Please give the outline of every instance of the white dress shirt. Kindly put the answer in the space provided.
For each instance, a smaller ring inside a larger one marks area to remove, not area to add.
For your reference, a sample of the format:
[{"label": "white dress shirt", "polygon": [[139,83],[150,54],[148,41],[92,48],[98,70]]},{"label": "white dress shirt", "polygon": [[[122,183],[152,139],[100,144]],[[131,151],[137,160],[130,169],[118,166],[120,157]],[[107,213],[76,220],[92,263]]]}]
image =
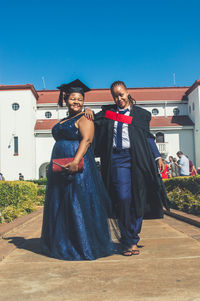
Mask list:
[{"label": "white dress shirt", "polygon": [[[128,124],[124,123],[123,122],[122,129],[122,149],[126,149],[130,148],[130,142],[128,128]],[[113,143],[113,148],[117,147],[116,146],[116,141],[117,129],[118,121],[116,121],[114,122],[114,126]],[[129,110],[123,115],[130,116],[130,106],[125,109],[122,109],[118,108],[117,112],[126,110],[127,109]]]}]

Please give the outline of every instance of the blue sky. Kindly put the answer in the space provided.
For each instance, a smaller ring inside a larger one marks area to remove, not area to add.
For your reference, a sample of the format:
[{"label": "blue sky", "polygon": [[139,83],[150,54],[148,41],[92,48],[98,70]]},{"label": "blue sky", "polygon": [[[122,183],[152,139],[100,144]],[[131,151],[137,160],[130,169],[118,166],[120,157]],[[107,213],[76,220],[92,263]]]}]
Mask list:
[{"label": "blue sky", "polygon": [[0,84],[22,84],[31,83],[38,89],[43,89],[42,76],[44,76],[47,89],[54,89],[59,85],[77,78],[81,80],[92,88],[108,88],[114,80],[123,80],[130,87],[173,86],[173,73],[176,73],[176,86],[189,86],[200,77],[200,44],[199,23],[200,1],[152,1],[126,1],[110,0],[76,1],[16,1],[10,0],[1,4],[1,13],[0,24],[1,28],[0,45]]}]

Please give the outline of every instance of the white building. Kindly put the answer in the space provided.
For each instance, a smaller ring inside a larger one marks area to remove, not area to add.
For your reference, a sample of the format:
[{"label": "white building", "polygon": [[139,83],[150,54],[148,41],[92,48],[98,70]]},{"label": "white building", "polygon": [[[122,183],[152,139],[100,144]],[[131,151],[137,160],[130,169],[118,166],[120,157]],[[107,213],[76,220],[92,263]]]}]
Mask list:
[{"label": "white building", "polygon": [[[20,171],[26,179],[32,179],[46,176],[46,170],[49,163],[54,140],[51,134],[51,128],[62,118],[66,117],[66,108],[59,108],[57,105],[59,94],[59,90],[50,90],[36,91],[33,85],[28,84],[24,85],[18,85],[0,86],[0,172],[4,175],[7,180],[12,180],[17,179]],[[133,88],[129,89],[130,93],[136,100],[138,105],[144,108],[152,113],[151,128],[152,133],[156,136],[157,145],[161,153],[166,157],[170,155],[175,156],[177,151],[180,150],[190,158],[196,166],[200,166],[200,80],[198,80],[190,87]],[[113,100],[111,95],[109,89],[93,89],[86,94],[85,105],[90,107],[97,112],[103,104],[112,104]]]}]

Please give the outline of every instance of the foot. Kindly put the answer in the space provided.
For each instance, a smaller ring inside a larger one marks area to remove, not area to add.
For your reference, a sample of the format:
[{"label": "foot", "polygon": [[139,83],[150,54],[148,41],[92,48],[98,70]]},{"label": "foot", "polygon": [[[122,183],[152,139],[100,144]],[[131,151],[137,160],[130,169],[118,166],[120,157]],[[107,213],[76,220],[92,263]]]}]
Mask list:
[{"label": "foot", "polygon": [[123,251],[122,254],[124,256],[132,256],[133,255],[132,250],[125,250],[127,251]]},{"label": "foot", "polygon": [[137,245],[133,245],[131,249],[132,253],[132,255],[139,255],[140,252]]}]

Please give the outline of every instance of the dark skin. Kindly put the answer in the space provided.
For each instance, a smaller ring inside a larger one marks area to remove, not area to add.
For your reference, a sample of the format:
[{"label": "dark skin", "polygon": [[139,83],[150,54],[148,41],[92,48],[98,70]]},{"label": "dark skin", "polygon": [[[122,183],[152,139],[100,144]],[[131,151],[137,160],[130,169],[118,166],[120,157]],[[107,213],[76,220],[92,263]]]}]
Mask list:
[{"label": "dark skin", "polygon": [[[79,147],[77,151],[73,161],[68,164],[64,167],[68,169],[69,173],[74,173],[78,172],[78,166],[81,160],[87,151],[93,140],[94,134],[94,124],[83,115],[74,125],[78,128],[82,138],[80,142]],[[66,102],[66,106],[68,107],[69,113],[69,117],[67,120],[72,118],[78,115],[82,114],[83,107],[84,103],[84,99],[82,94],[78,93],[71,93],[69,96],[68,100]]]},{"label": "dark skin", "polygon": [[[114,87],[112,91],[112,95],[115,103],[119,108],[124,109],[128,108],[130,105],[132,109],[132,103],[130,103],[130,101],[128,97],[129,95],[128,90],[122,85],[118,85]],[[126,256],[131,256],[134,251],[135,256],[136,255],[139,254],[139,250],[137,244],[136,245],[132,245],[129,249],[122,253]],[[85,115],[88,119],[93,120],[94,120],[94,116],[92,111],[88,108],[87,108],[85,112]],[[160,157],[157,161],[160,172],[161,174],[164,170],[164,164],[161,158]]]}]

